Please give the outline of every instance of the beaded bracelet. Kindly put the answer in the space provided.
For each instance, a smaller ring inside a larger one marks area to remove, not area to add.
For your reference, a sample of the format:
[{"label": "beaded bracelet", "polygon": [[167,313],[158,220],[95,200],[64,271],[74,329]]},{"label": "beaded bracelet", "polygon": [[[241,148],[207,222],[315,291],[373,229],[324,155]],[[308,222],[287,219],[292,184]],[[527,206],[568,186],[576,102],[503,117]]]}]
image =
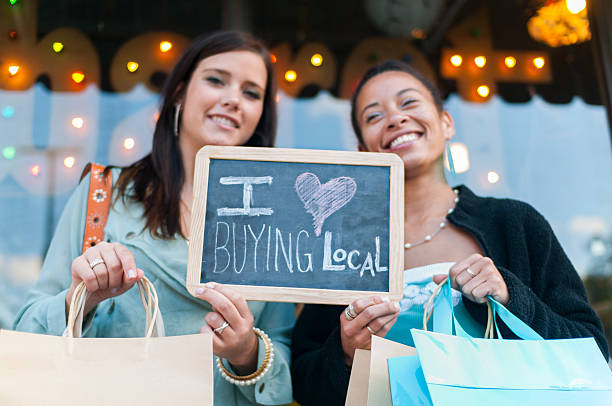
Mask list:
[{"label": "beaded bracelet", "polygon": [[260,367],[254,372],[248,375],[242,376],[236,375],[229,371],[224,364],[221,358],[217,356],[217,366],[221,375],[222,375],[225,380],[235,385],[246,386],[253,385],[263,378],[273,363],[274,355],[273,344],[265,332],[258,328],[254,327],[253,330],[258,337],[262,338],[265,346],[265,357]]}]

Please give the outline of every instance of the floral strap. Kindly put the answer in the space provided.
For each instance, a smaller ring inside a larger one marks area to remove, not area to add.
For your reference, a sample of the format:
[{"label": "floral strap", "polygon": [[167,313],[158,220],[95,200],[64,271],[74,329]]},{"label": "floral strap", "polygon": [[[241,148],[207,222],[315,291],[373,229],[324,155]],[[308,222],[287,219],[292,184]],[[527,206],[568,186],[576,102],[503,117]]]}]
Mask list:
[{"label": "floral strap", "polygon": [[84,174],[91,171],[87,208],[86,222],[84,235],[82,252],[91,247],[104,240],[104,230],[108,216],[112,194],[112,174],[108,173],[105,177],[104,171],[105,167],[99,164],[91,163],[88,168],[85,168]]}]

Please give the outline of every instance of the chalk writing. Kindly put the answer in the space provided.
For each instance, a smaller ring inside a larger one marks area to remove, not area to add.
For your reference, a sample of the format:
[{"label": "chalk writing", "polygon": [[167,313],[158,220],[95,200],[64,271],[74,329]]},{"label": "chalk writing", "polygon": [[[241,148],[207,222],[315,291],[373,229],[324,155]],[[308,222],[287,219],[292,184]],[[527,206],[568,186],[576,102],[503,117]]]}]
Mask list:
[{"label": "chalk writing", "polygon": [[311,173],[303,173],[296,178],[295,185],[295,189],[305,208],[313,217],[313,224],[316,236],[320,236],[322,227],[325,219],[344,206],[353,198],[357,188],[355,181],[349,177],[342,177],[334,178],[322,185],[317,176]]},{"label": "chalk writing", "polygon": [[266,176],[262,177],[223,177],[218,180],[223,185],[232,185],[243,184],[243,208],[221,208],[217,209],[218,216],[249,216],[272,215],[274,211],[270,208],[253,208],[251,207],[253,196],[253,184],[271,184],[273,178],[270,176]]}]

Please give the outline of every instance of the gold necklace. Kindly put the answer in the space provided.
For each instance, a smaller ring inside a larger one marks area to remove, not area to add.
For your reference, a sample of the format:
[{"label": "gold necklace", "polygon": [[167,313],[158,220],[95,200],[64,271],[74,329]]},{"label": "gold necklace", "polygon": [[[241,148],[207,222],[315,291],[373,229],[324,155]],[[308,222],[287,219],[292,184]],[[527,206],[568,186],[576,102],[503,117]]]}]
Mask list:
[{"label": "gold necklace", "polygon": [[[426,235],[424,239],[415,243],[405,243],[404,247],[407,250],[415,247],[416,246],[424,244],[430,241],[439,233],[445,228],[447,224],[446,217],[439,225],[439,226],[433,233]],[[448,210],[447,215],[449,215],[454,212],[456,206],[459,201],[459,191],[456,189],[454,189],[455,196],[454,201],[454,205]]]}]

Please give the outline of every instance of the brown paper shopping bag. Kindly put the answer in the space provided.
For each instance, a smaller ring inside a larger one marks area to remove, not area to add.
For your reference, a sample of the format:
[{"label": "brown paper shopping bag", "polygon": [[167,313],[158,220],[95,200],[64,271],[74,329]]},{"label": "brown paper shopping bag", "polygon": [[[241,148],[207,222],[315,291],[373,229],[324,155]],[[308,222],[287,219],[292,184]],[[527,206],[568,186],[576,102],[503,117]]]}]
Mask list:
[{"label": "brown paper shopping bag", "polygon": [[417,354],[414,348],[373,335],[371,343],[371,350],[356,350],[351,371],[347,396],[345,406],[392,406],[387,360],[389,358]]},{"label": "brown paper shopping bag", "polygon": [[152,284],[143,278],[139,285],[147,313],[147,333],[145,338],[80,338],[80,323],[74,323],[78,316],[75,309],[78,304],[83,305],[84,292],[79,296],[75,293],[69,316],[66,337],[61,337],[0,330],[0,405],[22,406],[45,405],[51,406],[60,405],[148,405],[190,404],[213,405],[213,369],[212,338],[210,334],[204,334],[169,337],[153,337],[159,313],[156,295]]}]

